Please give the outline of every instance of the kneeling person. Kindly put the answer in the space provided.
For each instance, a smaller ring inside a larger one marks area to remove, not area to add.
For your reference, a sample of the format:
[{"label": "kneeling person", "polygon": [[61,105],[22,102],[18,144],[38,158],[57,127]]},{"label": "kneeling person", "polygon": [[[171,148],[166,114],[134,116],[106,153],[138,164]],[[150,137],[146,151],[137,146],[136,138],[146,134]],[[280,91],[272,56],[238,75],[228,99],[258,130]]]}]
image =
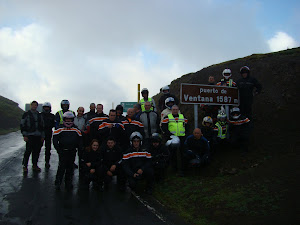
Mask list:
[{"label": "kneeling person", "polygon": [[161,135],[157,133],[153,133],[150,139],[150,151],[152,158],[152,163],[154,171],[156,181],[160,181],[160,180],[164,179],[166,170],[168,166],[168,162],[170,154],[169,150],[168,149],[165,145],[162,144],[162,139]]},{"label": "kneeling person", "polygon": [[119,189],[122,191],[126,190],[125,189],[125,185],[126,179],[125,174],[122,167],[121,168],[122,157],[123,159],[122,149],[117,145],[116,144],[116,140],[112,137],[108,137],[106,144],[102,145],[101,148],[102,172],[104,177],[104,188],[108,188],[109,183],[112,181],[112,177],[117,174],[117,180]]},{"label": "kneeling person", "polygon": [[188,164],[193,167],[199,167],[203,165],[208,164],[210,161],[210,149],[209,144],[207,140],[202,134],[201,130],[199,128],[195,128],[193,132],[193,135],[188,136],[184,143],[185,147],[185,154],[188,161]]},{"label": "kneeling person", "polygon": [[123,160],[122,162],[124,170],[128,178],[129,185],[132,190],[136,189],[137,182],[142,178],[145,178],[147,183],[146,190],[147,194],[152,194],[154,178],[154,173],[151,163],[152,165],[151,159],[151,155],[146,149],[142,148],[142,139],[143,141],[142,135],[138,132],[133,132],[130,137],[130,142],[131,146],[123,155]]},{"label": "kneeling person", "polygon": [[89,185],[91,181],[93,184],[93,189],[94,189],[98,190],[102,188],[101,175],[101,155],[99,146],[99,142],[97,139],[93,139],[90,145],[83,154],[81,159],[82,163],[82,179],[81,177],[83,188],[89,189]]}]

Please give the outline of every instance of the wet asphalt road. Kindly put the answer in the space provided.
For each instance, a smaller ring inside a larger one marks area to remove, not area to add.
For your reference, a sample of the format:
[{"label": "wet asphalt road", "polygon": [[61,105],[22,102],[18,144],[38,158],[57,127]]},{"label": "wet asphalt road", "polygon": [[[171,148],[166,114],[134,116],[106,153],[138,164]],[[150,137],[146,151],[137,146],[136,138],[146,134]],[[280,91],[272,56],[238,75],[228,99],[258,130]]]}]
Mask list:
[{"label": "wet asphalt road", "polygon": [[91,189],[89,192],[78,190],[78,170],[75,170],[73,183],[74,187],[73,191],[67,192],[63,187],[61,191],[55,191],[54,184],[55,176],[57,167],[58,157],[54,149],[51,150],[51,167],[48,171],[44,167],[44,146],[42,149],[39,160],[39,165],[43,171],[39,173],[31,171],[31,157],[29,163],[29,171],[27,175],[23,174],[21,164],[25,147],[25,144],[20,133],[16,132],[6,135],[0,136],[0,225],[86,225],[92,225],[96,224],[109,225],[156,225],[175,224],[168,221],[163,221],[138,200],[128,189],[126,193],[117,192],[115,184],[111,184],[110,189],[103,192],[98,192]]}]

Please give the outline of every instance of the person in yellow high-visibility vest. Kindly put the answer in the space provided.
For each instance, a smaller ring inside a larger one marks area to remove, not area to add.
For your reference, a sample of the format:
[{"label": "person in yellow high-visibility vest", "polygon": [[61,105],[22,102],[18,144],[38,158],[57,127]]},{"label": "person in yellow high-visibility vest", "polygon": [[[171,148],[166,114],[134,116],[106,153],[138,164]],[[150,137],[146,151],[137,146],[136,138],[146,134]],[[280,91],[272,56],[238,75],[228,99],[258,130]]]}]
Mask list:
[{"label": "person in yellow high-visibility vest", "polygon": [[186,118],[184,118],[183,114],[179,113],[179,108],[177,105],[173,105],[172,108],[172,113],[165,116],[162,122],[162,126],[161,127],[163,132],[166,137],[179,140],[180,143],[176,143],[176,145],[172,146],[173,142],[174,141],[170,141],[170,145],[169,145],[171,156],[171,163],[173,167],[173,168],[177,170],[180,176],[183,176],[184,163],[183,160],[183,153],[184,147],[183,147],[186,135],[186,128],[187,122],[188,122]]},{"label": "person in yellow high-visibility vest", "polygon": [[151,110],[156,112],[157,111],[154,99],[153,98],[149,98],[149,90],[147,88],[143,88],[141,92],[141,94],[143,97],[144,98],[140,99],[139,104],[141,105],[141,109],[143,113],[145,110],[145,102],[151,102],[151,106],[152,104]]}]

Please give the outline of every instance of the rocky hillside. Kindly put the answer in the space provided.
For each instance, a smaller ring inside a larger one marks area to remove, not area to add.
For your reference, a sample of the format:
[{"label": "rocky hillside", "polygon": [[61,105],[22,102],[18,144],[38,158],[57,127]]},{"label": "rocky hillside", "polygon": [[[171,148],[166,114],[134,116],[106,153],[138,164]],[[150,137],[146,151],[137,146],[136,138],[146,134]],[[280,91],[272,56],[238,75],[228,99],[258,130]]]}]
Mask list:
[{"label": "rocky hillside", "polygon": [[[288,50],[266,54],[257,54],[211,66],[194,73],[187,74],[173,81],[170,86],[171,92],[179,97],[181,83],[207,84],[208,75],[214,75],[217,81],[221,80],[223,68],[231,68],[234,80],[240,79],[239,68],[245,65],[249,66],[251,70],[251,75],[257,78],[263,87],[262,93],[255,97],[253,106],[254,126],[251,137],[249,152],[246,156],[241,155],[235,148],[225,148],[214,154],[211,164],[197,172],[197,177],[189,174],[184,178],[180,178],[170,175],[165,183],[156,187],[155,197],[185,219],[188,224],[230,224],[234,225],[243,224],[247,225],[258,224],[297,224],[300,218],[297,212],[299,199],[298,189],[299,185],[299,144],[300,146],[298,112],[300,112],[300,89],[298,85],[300,81],[300,47]],[[191,131],[194,125],[193,105],[180,105],[180,109],[189,120]],[[198,121],[202,121],[202,115],[200,109]],[[157,102],[161,94],[154,97]]]},{"label": "rocky hillside", "polygon": [[[174,93],[179,99],[180,87],[181,83],[207,84],[208,75],[213,75],[218,82],[222,77],[222,71],[226,68],[230,68],[233,74],[232,78],[236,80],[240,78],[239,69],[246,64],[251,70],[251,76],[256,77],[263,86],[263,90],[261,94],[255,97],[253,108],[255,121],[254,137],[266,141],[266,138],[271,141],[275,137],[275,141],[279,139],[284,139],[290,143],[294,143],[297,132],[297,129],[300,125],[296,115],[300,108],[300,90],[299,86],[300,78],[300,47],[288,50],[266,54],[254,54],[250,56],[229,61],[219,64],[210,66],[194,73],[187,74],[173,81],[170,86],[171,93]],[[188,119],[192,128],[194,123],[193,105],[181,105],[180,108]],[[161,94],[159,94],[154,97],[157,103]],[[200,111],[199,116],[199,122],[203,119]]]},{"label": "rocky hillside", "polygon": [[12,101],[2,96],[0,96],[0,134],[2,134],[10,132],[19,128],[21,118],[24,111],[18,107],[18,103]]}]

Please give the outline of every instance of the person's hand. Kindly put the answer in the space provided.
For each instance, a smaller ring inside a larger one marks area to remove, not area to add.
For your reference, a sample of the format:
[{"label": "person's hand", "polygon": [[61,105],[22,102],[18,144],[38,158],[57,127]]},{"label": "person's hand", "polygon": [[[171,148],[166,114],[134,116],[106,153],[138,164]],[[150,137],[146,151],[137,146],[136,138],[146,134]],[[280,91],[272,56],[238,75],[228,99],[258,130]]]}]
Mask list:
[{"label": "person's hand", "polygon": [[91,167],[91,163],[87,163],[85,164],[89,167]]},{"label": "person's hand", "polygon": [[112,172],[111,171],[107,171],[107,175],[109,176],[113,176]]},{"label": "person's hand", "polygon": [[114,172],[116,168],[116,165],[112,165],[110,169],[111,172]]},{"label": "person's hand", "polygon": [[91,169],[90,172],[91,174],[95,173],[95,169]]},{"label": "person's hand", "polygon": [[24,136],[23,138],[26,143],[28,141],[28,137]]},{"label": "person's hand", "polygon": [[144,170],[140,169],[136,172],[140,175],[144,172],[142,171]]},{"label": "person's hand", "polygon": [[139,175],[140,174],[136,173],[132,176],[135,178],[139,176]]}]

